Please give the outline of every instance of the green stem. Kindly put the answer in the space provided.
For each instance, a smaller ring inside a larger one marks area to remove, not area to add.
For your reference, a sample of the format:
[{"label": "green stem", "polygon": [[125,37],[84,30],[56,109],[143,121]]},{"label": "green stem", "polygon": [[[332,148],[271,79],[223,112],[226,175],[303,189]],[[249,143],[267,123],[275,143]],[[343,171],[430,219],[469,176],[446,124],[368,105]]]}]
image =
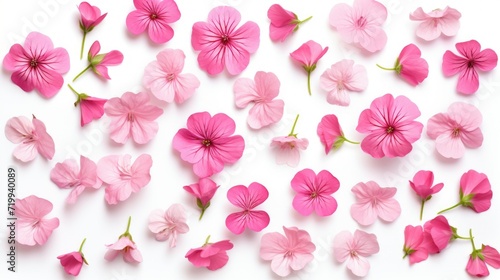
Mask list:
[{"label": "green stem", "polygon": [[203,246],[207,245],[211,236],[212,235],[208,235],[206,239],[204,244],[203,245]]},{"label": "green stem", "polygon": [[78,99],[80,96],[80,94],[69,84],[67,84],[67,85],[76,96],[77,94]]},{"label": "green stem", "polygon": [[469,237],[463,237],[458,235],[454,235],[454,238],[456,239],[469,240],[473,240]]},{"label": "green stem", "polygon": [[427,200],[423,199],[422,199],[421,203],[420,216],[420,221],[422,221],[423,213],[425,202]]},{"label": "green stem", "polygon": [[124,234],[123,234],[124,236],[129,235],[129,231],[131,223],[131,216],[129,216],[126,230]]},{"label": "green stem", "polygon": [[297,24],[301,24],[306,22],[310,20],[313,16],[311,16],[303,20],[299,20],[297,23]]},{"label": "green stem", "polygon": [[476,250],[476,249],[473,238],[472,233],[472,229],[469,229],[469,237],[473,248],[473,252],[477,251]]},{"label": "green stem", "polygon": [[201,220],[205,212],[206,208],[202,208],[201,215],[200,213],[199,220]]},{"label": "green stem", "polygon": [[78,78],[89,69],[92,67],[92,64],[89,64],[86,68],[79,73],[73,80],[74,83],[77,78]]},{"label": "green stem", "polygon": [[393,71],[397,69],[395,68],[388,68],[381,66],[378,64],[375,65],[384,70],[388,70]]},{"label": "green stem", "polygon": [[344,141],[345,141],[352,144],[360,144],[360,142],[358,142],[352,141],[344,137],[343,136]]},{"label": "green stem", "polygon": [[83,53],[85,41],[87,32],[84,31],[83,37],[81,45],[80,59],[84,58],[83,57]]},{"label": "green stem", "polygon": [[310,81],[311,75],[311,71],[308,71],[308,81],[307,79],[308,85],[308,92],[310,96],[312,95],[311,92],[311,85]]},{"label": "green stem", "polygon": [[78,252],[81,253],[84,245],[86,241],[86,238],[84,238],[81,244]]},{"label": "green stem", "polygon": [[294,134],[294,130],[296,126],[297,122],[299,118],[299,114],[298,113],[296,117],[290,133],[288,136],[292,136],[296,137],[296,134]]},{"label": "green stem", "polygon": [[438,215],[444,212],[455,208],[462,205],[462,202],[460,202],[450,207],[440,211],[437,213]]}]

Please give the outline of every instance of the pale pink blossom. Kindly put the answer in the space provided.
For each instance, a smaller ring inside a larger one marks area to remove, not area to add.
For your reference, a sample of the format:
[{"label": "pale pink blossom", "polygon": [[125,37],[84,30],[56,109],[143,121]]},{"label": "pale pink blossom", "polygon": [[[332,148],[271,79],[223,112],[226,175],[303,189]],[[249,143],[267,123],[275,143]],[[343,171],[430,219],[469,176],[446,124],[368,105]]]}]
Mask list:
[{"label": "pale pink blossom", "polygon": [[84,93],[78,93],[69,83],[68,86],[71,90],[77,97],[77,100],[74,104],[75,108],[80,103],[81,121],[81,125],[82,127],[87,124],[94,120],[100,119],[104,113],[104,105],[107,101],[107,99],[103,99],[90,96]]},{"label": "pale pink blossom", "polygon": [[269,32],[270,37],[272,41],[277,41],[284,42],[288,36],[292,35],[292,33],[298,30],[300,25],[313,17],[311,16],[303,20],[299,20],[296,14],[290,11],[284,9],[281,5],[277,4],[272,4],[268,10],[267,15],[270,21]]},{"label": "pale pink blossom", "polygon": [[316,175],[314,171],[310,169],[303,169],[295,174],[291,182],[292,188],[296,193],[292,203],[294,209],[302,215],[307,216],[314,212],[320,216],[328,216],[333,214],[336,210],[338,205],[336,200],[331,195],[338,190],[340,186],[338,179],[332,175],[328,170],[322,170]]},{"label": "pale pink blossom", "polygon": [[148,227],[151,232],[155,234],[155,239],[159,241],[170,241],[170,247],[172,248],[176,246],[177,238],[179,234],[184,234],[189,231],[189,227],[186,223],[186,211],[182,205],[177,203],[173,204],[165,211],[158,209],[154,210],[149,216],[148,223]]},{"label": "pale pink blossom", "polygon": [[331,104],[343,106],[348,106],[350,102],[349,92],[360,92],[365,90],[368,85],[368,78],[366,68],[362,65],[355,65],[353,60],[344,59],[334,64],[321,75],[320,80],[320,85],[323,90],[327,91],[327,102]]},{"label": "pale pink blossom", "polygon": [[196,267],[205,267],[209,270],[213,271],[221,268],[226,265],[229,259],[227,251],[233,248],[233,244],[228,240],[224,240],[214,243],[209,243],[210,236],[208,236],[203,246],[197,248],[191,249],[186,253],[185,257]]},{"label": "pale pink blossom", "polygon": [[86,238],[81,243],[79,251],[76,251],[61,255],[56,258],[60,260],[60,263],[63,267],[66,273],[70,275],[77,276],[78,276],[84,263],[88,265],[88,264],[86,260],[82,251]]},{"label": "pale pink blossom", "polygon": [[368,274],[370,267],[367,257],[368,257],[379,252],[379,246],[376,235],[365,232],[357,229],[352,235],[349,231],[342,231],[336,235],[333,241],[333,250],[335,258],[337,261],[342,263],[347,261],[346,267],[355,275],[362,278]]},{"label": "pale pink blossom", "polygon": [[274,99],[279,95],[280,82],[277,76],[271,72],[257,71],[253,80],[246,78],[239,78],[234,82],[233,90],[235,97],[235,103],[237,108],[245,108],[250,103],[254,103],[253,107],[250,110],[247,122],[250,127],[254,129],[258,129],[276,123],[282,118],[284,110],[284,102],[280,99]]},{"label": "pale pink blossom", "polygon": [[15,237],[17,243],[30,246],[39,245],[44,245],[47,241],[53,232],[59,225],[59,218],[45,218],[45,216],[51,212],[53,208],[53,204],[48,200],[31,195],[22,199],[16,199],[14,209],[15,207],[15,216],[17,217],[16,226],[16,233]]},{"label": "pale pink blossom", "polygon": [[429,70],[427,61],[421,57],[421,51],[417,46],[413,44],[409,44],[403,48],[398,57],[395,63],[393,68],[389,68],[383,67],[377,64],[378,67],[385,70],[395,71],[397,75],[404,79],[406,81],[413,86],[416,86],[422,82],[427,78]]},{"label": "pale pink blossom", "polygon": [[83,56],[83,51],[85,43],[86,35],[96,27],[106,17],[107,13],[102,14],[99,8],[91,5],[87,2],[81,2],[78,8],[80,15],[80,19],[79,24],[81,29],[83,33],[83,37],[81,47],[80,56],[81,60]]},{"label": "pale pink blossom", "polygon": [[352,204],[350,212],[352,217],[360,224],[364,226],[373,224],[377,218],[377,217],[387,222],[392,222],[400,216],[401,210],[400,204],[394,197],[397,191],[397,189],[393,187],[389,187],[381,188],[375,181],[370,181],[365,183],[360,182],[353,187],[351,191],[353,192],[356,197],[356,203]]},{"label": "pale pink blossom", "polygon": [[316,64],[318,63],[319,59],[321,59],[328,50],[328,47],[323,48],[320,44],[312,40],[310,40],[305,43],[301,45],[298,49],[289,54],[294,61],[298,62],[307,73],[308,79],[308,91],[311,96],[311,88],[310,84],[311,74],[316,68]]},{"label": "pale pink blossom", "polygon": [[286,164],[291,167],[295,167],[299,164],[300,160],[300,154],[299,150],[304,150],[308,148],[309,142],[306,138],[297,138],[298,133],[294,133],[295,128],[299,117],[297,114],[291,132],[286,136],[282,136],[274,137],[271,142],[271,146],[276,152],[276,164]]},{"label": "pale pink blossom", "polygon": [[185,55],[183,51],[178,49],[164,49],[156,55],[156,61],[151,62],[146,66],[142,82],[146,89],[150,90],[153,95],[158,99],[170,103],[175,102],[180,104],[189,99],[200,85],[198,78],[192,74],[188,73],[181,74],[184,66]]},{"label": "pale pink blossom", "polygon": [[125,232],[119,236],[119,239],[115,243],[107,245],[106,246],[108,249],[105,254],[104,259],[108,261],[112,261],[121,253],[123,254],[123,258],[126,262],[131,263],[139,263],[143,261],[142,255],[138,249],[136,244],[133,240],[132,236],[129,231],[131,222],[131,217],[129,217],[127,227]]},{"label": "pale pink blossom", "polygon": [[420,198],[421,199],[420,220],[422,220],[423,211],[425,202],[431,199],[432,195],[438,192],[442,189],[444,185],[443,183],[439,183],[433,186],[434,177],[434,173],[432,171],[420,170],[413,176],[413,181],[409,181],[411,187]]},{"label": "pale pink blossom", "polygon": [[461,13],[455,9],[447,6],[443,9],[436,9],[426,14],[421,7],[418,8],[410,14],[409,18],[414,21],[422,21],[419,25],[416,30],[416,35],[421,38],[427,41],[431,41],[436,39],[442,34],[446,36],[455,36],[458,32],[460,25],[459,19],[461,18]]}]

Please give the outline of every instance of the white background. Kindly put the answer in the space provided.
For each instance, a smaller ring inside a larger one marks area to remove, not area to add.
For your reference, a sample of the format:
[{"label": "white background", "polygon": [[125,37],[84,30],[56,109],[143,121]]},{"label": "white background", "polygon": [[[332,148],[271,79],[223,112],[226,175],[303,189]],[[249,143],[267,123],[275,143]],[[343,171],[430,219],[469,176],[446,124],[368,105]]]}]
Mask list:
[{"label": "white background", "polygon": [[[419,169],[434,170],[436,182],[445,182],[445,188],[425,205],[424,221],[433,218],[436,212],[457,202],[460,176],[470,169],[486,173],[491,181],[494,194],[491,208],[480,215],[469,209],[455,209],[445,215],[463,236],[472,227],[477,247],[484,243],[500,249],[498,214],[500,210],[498,161],[500,132],[498,127],[500,78],[497,69],[480,76],[481,86],[476,94],[466,97],[455,91],[457,77],[445,78],[441,72],[442,55],[447,49],[456,52],[454,43],[477,39],[484,47],[500,51],[498,6],[495,1],[381,1],[388,8],[388,18],[384,26],[389,39],[383,51],[369,55],[343,43],[328,22],[328,14],[336,1],[281,1],[203,0],[177,1],[182,17],[172,25],[176,34],[170,42],[159,46],[151,43],[146,34],[131,36],[124,25],[127,14],[134,9],[133,1],[94,1],[90,3],[98,6],[109,16],[87,36],[85,53],[94,40],[100,40],[103,53],[118,48],[126,57],[121,65],[108,69],[112,81],[104,81],[89,71],[72,84],[76,90],[101,98],[117,97],[128,91],[142,91],[141,81],[144,67],[164,48],[182,49],[186,55],[184,73],[194,73],[202,83],[193,97],[184,104],[158,104],[166,111],[158,120],[160,128],[155,138],[147,145],[137,145],[131,141],[122,146],[111,142],[106,127],[107,117],[80,128],[80,109],[72,107],[76,97],[65,87],[54,97],[47,100],[35,92],[25,93],[10,81],[10,74],[3,70],[0,76],[1,99],[0,122],[2,127],[10,117],[34,115],[45,123],[56,144],[56,154],[50,162],[40,157],[25,165],[10,156],[15,145],[0,136],[1,160],[0,217],[6,222],[7,166],[16,168],[18,177],[17,194],[21,199],[32,194],[48,199],[55,205],[48,217],[58,217],[61,223],[44,246],[17,246],[17,273],[8,273],[5,261],[0,267],[0,279],[72,279],[65,274],[56,256],[77,250],[82,238],[88,237],[83,251],[90,265],[83,267],[79,279],[129,280],[140,279],[280,279],[270,270],[270,263],[259,259],[260,237],[267,232],[282,232],[282,226],[296,226],[309,232],[317,248],[314,261],[299,273],[292,274],[288,279],[356,279],[345,267],[334,260],[331,247],[333,238],[339,231],[361,229],[377,235],[381,251],[369,258],[372,267],[366,279],[432,279],[447,280],[470,279],[464,270],[472,247],[468,241],[454,241],[447,249],[423,262],[410,266],[407,259],[401,260],[405,225],[419,225],[419,200],[407,183]],[[346,144],[338,151],[326,156],[315,130],[322,116],[333,113],[338,116],[346,137],[359,142],[364,137],[355,130],[360,112],[375,98],[386,93],[407,96],[418,105],[422,113],[419,119],[425,126],[431,115],[446,111],[451,102],[462,101],[476,105],[483,114],[484,145],[477,150],[468,150],[461,160],[446,160],[434,151],[434,142],[424,132],[411,153],[404,158],[373,159],[357,146]],[[170,143],[178,129],[185,127],[188,116],[199,111],[224,112],[236,121],[236,132],[245,138],[247,150],[239,162],[213,177],[220,187],[202,221],[198,221],[199,212],[193,199],[181,187],[197,181],[189,166],[182,161]],[[135,157],[145,152],[153,156],[152,180],[143,190],[116,206],[108,206],[104,199],[104,188],[94,191],[85,191],[74,206],[64,204],[70,190],[61,190],[49,180],[50,169],[58,162],[83,154],[97,162],[102,156],[128,153]],[[261,29],[259,49],[251,58],[248,68],[235,78],[223,73],[212,78],[200,69],[190,43],[191,29],[194,22],[205,21],[210,9],[219,5],[233,5],[242,13],[242,22],[255,21]],[[24,41],[28,31],[35,29],[49,36],[56,47],[65,47],[70,54],[71,68],[65,79],[67,84],[87,63],[78,59],[82,34],[79,29],[77,3],[67,0],[0,1],[0,54],[3,58],[13,43]],[[274,72],[281,81],[280,98],[285,101],[285,114],[281,122],[269,128],[255,131],[245,124],[249,109],[240,110],[235,107],[232,86],[237,77],[251,78],[260,70]],[[340,206],[331,217],[301,216],[290,206],[294,195],[289,183],[295,173],[305,168],[311,168],[317,172],[325,168],[340,180],[342,186],[334,195]],[[269,226],[260,233],[246,232],[236,237],[224,225],[225,217],[236,210],[226,199],[227,189],[238,184],[248,185],[255,180],[268,188],[271,196],[259,208],[267,211],[272,219]],[[373,180],[384,186],[398,187],[396,196],[402,207],[401,216],[393,223],[377,222],[369,227],[361,227],[350,217],[349,210],[355,199],[350,190],[356,183]],[[351,94],[351,105],[346,108],[327,104],[326,93],[319,88],[319,77],[326,68],[345,57],[367,67],[369,83],[367,91]],[[413,33],[418,23],[408,20],[409,13],[421,5],[426,12],[448,4],[462,12],[461,27],[456,37],[438,39],[430,43],[417,39]],[[189,211],[189,233],[179,237],[177,248],[169,248],[166,242],[157,242],[147,228],[147,217],[154,208],[167,209],[172,203],[182,203]],[[418,87],[411,86],[393,74],[376,68],[375,63],[391,66],[402,48],[409,43],[417,43],[429,65],[429,77]],[[183,257],[190,248],[201,246],[209,233],[213,242],[229,238],[234,244],[228,264],[217,272],[194,267]],[[311,141],[297,168],[276,165],[274,155],[269,146],[272,137],[288,134],[297,113],[301,115],[295,132]],[[284,43],[273,43],[269,38],[267,10],[272,3],[279,3],[298,14],[299,18],[314,17]],[[113,243],[124,230],[129,214],[132,218],[131,232],[144,258],[143,264],[131,265],[118,258],[111,262],[104,261],[105,244]],[[290,60],[289,54],[310,38],[330,48],[312,75],[312,96],[307,95],[306,73]],[[500,279],[500,272],[490,268],[490,279]],[[5,258],[7,243],[3,237],[0,243]],[[2,237],[8,234],[5,226],[0,226]]]}]

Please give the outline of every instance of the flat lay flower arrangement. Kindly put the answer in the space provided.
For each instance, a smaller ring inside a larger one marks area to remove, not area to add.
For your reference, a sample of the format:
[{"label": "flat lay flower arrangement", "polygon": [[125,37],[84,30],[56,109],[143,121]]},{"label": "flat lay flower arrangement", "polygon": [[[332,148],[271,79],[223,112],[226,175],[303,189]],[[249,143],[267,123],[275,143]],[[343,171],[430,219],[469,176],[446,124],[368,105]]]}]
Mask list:
[{"label": "flat lay flower arrangement", "polygon": [[116,279],[115,271],[124,271],[134,279],[151,279],[165,275],[173,279],[231,279],[245,273],[257,279],[322,279],[326,277],[380,279],[467,279],[475,277],[500,277],[500,225],[496,216],[500,208],[496,192],[500,179],[494,161],[498,152],[498,76],[496,68],[500,43],[482,10],[494,1],[475,5],[442,1],[430,4],[367,0],[305,3],[280,1],[261,3],[232,1],[129,0],[118,3],[82,2],[75,5],[53,1],[47,8],[53,15],[50,22],[11,39],[12,44],[2,47],[2,87],[6,93],[1,112],[5,135],[1,145],[7,167],[16,168],[19,179],[15,202],[16,229],[15,238],[19,262],[15,276],[27,280],[41,273],[58,280],[70,275],[85,279]]}]

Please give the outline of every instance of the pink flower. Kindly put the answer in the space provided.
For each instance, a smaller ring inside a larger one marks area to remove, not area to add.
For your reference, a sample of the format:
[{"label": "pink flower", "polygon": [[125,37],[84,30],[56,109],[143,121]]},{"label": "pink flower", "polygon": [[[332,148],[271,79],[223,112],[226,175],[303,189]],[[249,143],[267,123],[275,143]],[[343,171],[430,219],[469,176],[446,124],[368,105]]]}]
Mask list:
[{"label": "pink flower", "polygon": [[387,222],[391,222],[397,219],[401,212],[401,207],[397,200],[393,198],[397,191],[397,188],[391,187],[381,188],[375,181],[370,181],[365,183],[360,182],[353,187],[351,191],[353,192],[356,197],[356,203],[353,204],[350,211],[352,218],[360,224],[364,226],[373,224],[377,217]]},{"label": "pink flower", "polygon": [[403,258],[409,255],[409,260],[410,264],[417,263],[427,259],[429,254],[427,243],[431,240],[429,235],[425,236],[422,226],[413,226],[409,225],[405,227],[404,234],[404,240],[405,238],[403,250],[405,254],[404,254]]},{"label": "pink flower", "polygon": [[424,126],[419,122],[413,120],[421,115],[417,105],[405,96],[399,96],[395,98],[389,93],[372,101],[369,109],[365,109],[360,115],[356,130],[361,133],[368,133],[361,143],[362,150],[375,158],[390,157],[401,157],[407,155],[412,149],[412,143],[419,139]]},{"label": "pink flower", "polygon": [[92,97],[84,93],[78,93],[69,83],[68,86],[71,90],[77,97],[77,100],[74,104],[75,108],[80,103],[81,119],[81,125],[82,127],[86,124],[90,123],[92,120],[96,120],[101,118],[104,113],[104,105],[107,101],[107,99],[104,99]]},{"label": "pink flower", "polygon": [[271,260],[271,268],[273,272],[282,277],[288,276],[293,270],[296,271],[303,269],[306,265],[314,259],[313,253],[317,247],[311,242],[310,234],[306,231],[293,227],[288,228],[283,226],[283,228],[285,235],[277,232],[267,233],[262,236],[260,248],[260,257],[264,260]]},{"label": "pink flower", "polygon": [[214,243],[208,243],[210,236],[208,236],[204,245],[201,247],[190,249],[185,256],[195,267],[205,267],[210,270],[217,270],[221,268],[226,265],[229,259],[227,251],[233,248],[233,244],[228,240],[224,240]]},{"label": "pink flower", "polygon": [[[487,264],[491,266],[496,269],[500,269],[500,253],[494,248],[490,246],[483,244],[481,248],[476,250],[473,244],[473,251],[470,255],[470,257],[466,267],[466,270],[470,275],[478,277],[484,277],[489,275],[489,271],[486,265]],[[473,242],[472,238],[470,242]]]},{"label": "pink flower", "polygon": [[291,167],[296,167],[300,160],[300,156],[299,149],[304,150],[308,148],[309,143],[306,138],[297,138],[297,133],[293,133],[298,120],[299,116],[298,114],[295,120],[291,131],[289,135],[285,136],[274,137],[271,143],[271,147],[276,149],[276,164],[286,164]]},{"label": "pink flower", "polygon": [[101,15],[101,12],[99,8],[95,6],[93,6],[86,2],[82,2],[78,7],[80,14],[80,28],[84,33],[82,41],[80,56],[81,60],[83,56],[83,51],[85,42],[86,34],[91,31],[106,17],[107,13]]},{"label": "pink flower", "polygon": [[288,36],[290,36],[293,32],[297,31],[300,25],[301,24],[311,19],[311,16],[303,20],[299,20],[296,14],[290,11],[284,9],[281,5],[277,4],[273,4],[268,10],[267,15],[270,20],[269,34],[272,41],[277,41],[284,42]]},{"label": "pink flower", "polygon": [[128,199],[131,194],[138,192],[149,183],[151,178],[150,169],[152,165],[152,160],[150,154],[143,154],[138,157],[132,165],[131,160],[131,156],[127,154],[125,155],[114,155],[103,157],[97,164],[97,174],[100,180],[109,185],[105,188],[105,198],[108,204],[116,204],[121,201]]},{"label": "pink flower", "polygon": [[349,140],[345,138],[339,123],[338,118],[333,114],[323,116],[317,128],[317,133],[320,138],[321,143],[325,146],[325,154],[328,154],[332,149],[334,150],[338,149],[342,146],[344,142],[348,142],[354,144],[359,144],[359,142],[354,142]]},{"label": "pink flower", "polygon": [[28,34],[23,46],[19,44],[14,44],[10,49],[8,54],[4,57],[3,66],[8,72],[12,72],[11,79],[13,83],[17,85],[25,92],[29,92],[35,89],[46,98],[51,98],[60,90],[64,82],[62,75],[69,71],[70,65],[68,52],[63,48],[54,48],[53,44],[50,38],[38,32],[32,32]]},{"label": "pink flower", "polygon": [[200,86],[200,82],[194,75],[189,73],[181,74],[184,64],[185,56],[183,50],[173,49],[165,49],[157,54],[156,59],[158,60],[149,63],[146,67],[142,81],[145,87],[158,99],[170,103],[174,101],[179,104],[182,103],[191,97],[196,89]]},{"label": "pink flower", "polygon": [[173,23],[179,20],[181,16],[181,14],[175,1],[173,0],[134,0],[134,5],[137,10],[132,11],[127,15],[126,22],[127,29],[133,34],[137,35],[144,32],[147,28],[149,38],[155,43],[160,44],[168,42],[174,35],[174,30],[167,24]]},{"label": "pink flower", "polygon": [[170,247],[172,248],[176,246],[176,243],[178,234],[184,234],[189,231],[189,227],[186,223],[186,216],[184,207],[180,204],[173,204],[165,211],[158,209],[154,210],[149,216],[148,225],[149,230],[155,234],[156,240],[161,241],[170,241]]},{"label": "pink flower", "polygon": [[433,116],[428,120],[427,127],[427,135],[431,138],[436,140],[436,149],[438,153],[447,158],[452,158],[457,159],[462,157],[465,153],[465,147],[472,148],[477,148],[481,146],[483,141],[483,136],[480,127],[482,120],[482,114],[474,105],[461,102],[455,102],[449,106],[447,113],[439,113]]},{"label": "pink flower", "polygon": [[132,235],[129,233],[131,221],[131,217],[129,217],[127,227],[125,232],[119,236],[119,239],[115,243],[107,245],[108,250],[105,254],[104,259],[108,261],[112,261],[121,253],[123,253],[123,258],[126,262],[131,263],[138,263],[142,262],[142,255],[137,248],[136,244],[133,240]]},{"label": "pink flower", "polygon": [[86,239],[84,239],[81,244],[79,251],[75,251],[70,253],[64,254],[57,257],[60,261],[60,262],[64,269],[67,274],[75,276],[78,276],[84,263],[88,265],[83,253],[82,254],[82,249]]},{"label": "pink flower", "polygon": [[309,95],[311,95],[310,78],[312,72],[316,69],[316,65],[320,58],[324,56],[324,54],[328,51],[328,47],[323,48],[315,41],[310,40],[305,43],[301,45],[298,49],[291,53],[290,54],[291,58],[302,66],[307,73],[308,77],[308,89]]},{"label": "pink flower", "polygon": [[430,250],[429,253],[438,253],[447,247],[450,241],[457,238],[461,238],[456,233],[456,228],[451,227],[447,219],[444,216],[440,215],[429,221],[424,224],[424,234],[428,234],[434,246],[429,246],[431,249],[435,246],[435,250]]},{"label": "pink flower", "polygon": [[389,68],[383,67],[377,64],[378,67],[384,70],[390,70],[395,71],[398,75],[409,83],[413,86],[416,86],[424,80],[428,75],[428,64],[426,60],[421,57],[421,51],[417,46],[413,44],[409,44],[403,48],[398,58],[397,59],[393,68]]},{"label": "pink flower", "polygon": [[239,74],[248,66],[250,59],[250,55],[256,52],[260,43],[260,30],[258,26],[255,22],[249,21],[237,28],[241,18],[240,13],[232,7],[226,6],[220,6],[212,9],[208,16],[208,22],[196,22],[192,28],[191,43],[195,51],[200,51],[198,58],[198,62],[201,69],[212,75],[221,73],[225,67],[230,75],[235,75]]},{"label": "pink flower", "polygon": [[242,209],[242,211],[230,214],[226,219],[226,226],[233,234],[242,234],[246,228],[256,232],[259,232],[269,225],[270,219],[269,215],[265,211],[259,210],[252,210],[256,207],[263,203],[267,199],[269,194],[266,188],[259,183],[253,182],[248,187],[248,188],[242,185],[238,185],[233,187],[228,190],[227,195],[228,200],[234,205]]},{"label": "pink flower", "polygon": [[443,183],[439,183],[433,186],[432,186],[434,179],[434,175],[432,171],[428,171],[420,170],[413,176],[413,181],[409,181],[411,187],[415,192],[421,199],[420,221],[422,219],[423,211],[425,202],[431,199],[432,195],[438,192],[442,189],[444,185]]},{"label": "pink flower", "polygon": [[333,243],[333,247],[335,259],[339,262],[345,262],[347,259],[347,267],[355,276],[363,277],[367,275],[370,268],[370,264],[366,258],[379,252],[379,245],[375,234],[370,234],[360,230],[355,230],[354,235],[347,231],[342,231],[335,236]]},{"label": "pink flower", "polygon": [[344,59],[334,64],[321,75],[320,80],[320,85],[323,90],[327,91],[327,102],[331,104],[343,106],[348,106],[350,103],[349,91],[360,92],[366,89],[368,84],[368,79],[365,67],[361,65],[355,65],[353,60]]},{"label": "pink flower", "polygon": [[52,203],[45,199],[32,195],[31,195],[23,199],[16,199],[14,209],[15,207],[15,215],[17,218],[16,241],[21,244],[30,246],[39,245],[44,245],[53,232],[59,225],[59,218],[54,218],[48,219],[44,217],[52,211],[53,207]]},{"label": "pink flower", "polygon": [[239,135],[232,135],[235,131],[235,122],[228,115],[221,113],[217,114],[212,117],[208,112],[199,112],[191,115],[187,121],[187,129],[183,128],[178,131],[173,139],[173,146],[180,154],[182,159],[187,162],[193,164],[193,172],[200,178],[208,177],[220,172],[224,168],[224,164],[233,164],[241,158],[245,145],[244,139]]},{"label": "pink flower", "polygon": [[280,82],[277,76],[271,72],[257,71],[253,80],[246,78],[238,78],[234,84],[233,89],[235,96],[235,103],[238,108],[245,108],[249,103],[253,102],[254,104],[250,110],[247,122],[250,127],[254,129],[258,129],[276,123],[282,118],[284,109],[284,102],[280,99],[272,100],[279,95]]},{"label": "pink flower", "polygon": [[80,156],[80,167],[78,167],[78,163],[73,159],[68,159],[61,163],[57,163],[51,171],[50,174],[50,179],[60,188],[72,188],[72,190],[66,201],[69,204],[75,203],[79,195],[87,188],[97,189],[102,186],[102,181],[97,176],[97,166],[93,161],[83,156]]},{"label": "pink flower", "polygon": [[455,45],[458,51],[463,56],[458,56],[448,50],[443,56],[443,62],[442,64],[443,74],[447,77],[453,76],[460,73],[458,80],[457,87],[457,91],[464,94],[473,94],[479,89],[479,79],[477,69],[483,72],[487,72],[492,70],[496,67],[498,59],[497,54],[491,49],[485,49],[481,51],[481,45],[475,40],[471,40],[466,42],[460,42]]},{"label": "pink flower", "polygon": [[332,9],[329,16],[330,25],[336,29],[339,33],[341,38],[348,44],[356,44],[365,50],[372,53],[383,49],[387,41],[387,37],[382,27],[387,17],[387,10],[384,5],[379,2],[372,0],[355,0],[352,7],[344,3],[336,4]]},{"label": "pink flower", "polygon": [[51,160],[55,153],[55,146],[52,137],[46,132],[46,128],[43,122],[39,120],[34,116],[31,123],[27,117],[22,116],[10,118],[7,122],[5,128],[5,134],[7,139],[13,143],[20,144],[13,150],[13,156],[19,160],[25,162],[31,161],[35,158],[37,151],[42,157]]},{"label": "pink flower", "polygon": [[148,94],[140,92],[136,94],[129,92],[125,92],[120,99],[116,97],[109,100],[105,103],[104,108],[105,113],[111,118],[111,122],[109,126],[111,139],[118,143],[124,144],[130,136],[138,144],[144,144],[149,142],[156,134],[158,130],[158,125],[155,121],[159,116],[163,114],[163,110],[155,105],[149,104],[150,98]]},{"label": "pink flower", "polygon": [[429,13],[425,13],[421,7],[417,8],[415,11],[410,14],[410,19],[414,21],[422,21],[419,25],[416,31],[416,35],[421,38],[427,41],[431,41],[439,37],[441,33],[447,36],[455,36],[460,28],[460,24],[459,20],[461,16],[460,12],[453,8],[446,6],[443,10],[439,9],[435,9]]},{"label": "pink flower", "polygon": [[93,72],[100,76],[109,80],[111,79],[108,74],[108,70],[107,66],[113,66],[121,64],[123,60],[123,55],[120,51],[114,50],[108,53],[99,54],[100,49],[100,45],[99,41],[95,41],[92,45],[89,50],[88,57],[89,65],[76,76],[73,80],[73,82],[84,73],[89,69],[92,68]]},{"label": "pink flower", "polygon": [[322,170],[316,175],[314,171],[310,169],[303,169],[295,174],[291,182],[292,189],[297,193],[294,198],[292,204],[295,210],[304,216],[310,215],[313,211],[320,216],[331,216],[336,210],[338,205],[336,200],[331,195],[339,189],[340,184],[337,178],[332,175],[328,170]]},{"label": "pink flower", "polygon": [[192,184],[184,187],[184,191],[185,190],[196,198],[196,202],[197,206],[201,209],[201,213],[199,219],[200,221],[203,216],[206,209],[210,206],[210,202],[219,186],[213,181],[209,178],[201,178],[198,183]]}]

